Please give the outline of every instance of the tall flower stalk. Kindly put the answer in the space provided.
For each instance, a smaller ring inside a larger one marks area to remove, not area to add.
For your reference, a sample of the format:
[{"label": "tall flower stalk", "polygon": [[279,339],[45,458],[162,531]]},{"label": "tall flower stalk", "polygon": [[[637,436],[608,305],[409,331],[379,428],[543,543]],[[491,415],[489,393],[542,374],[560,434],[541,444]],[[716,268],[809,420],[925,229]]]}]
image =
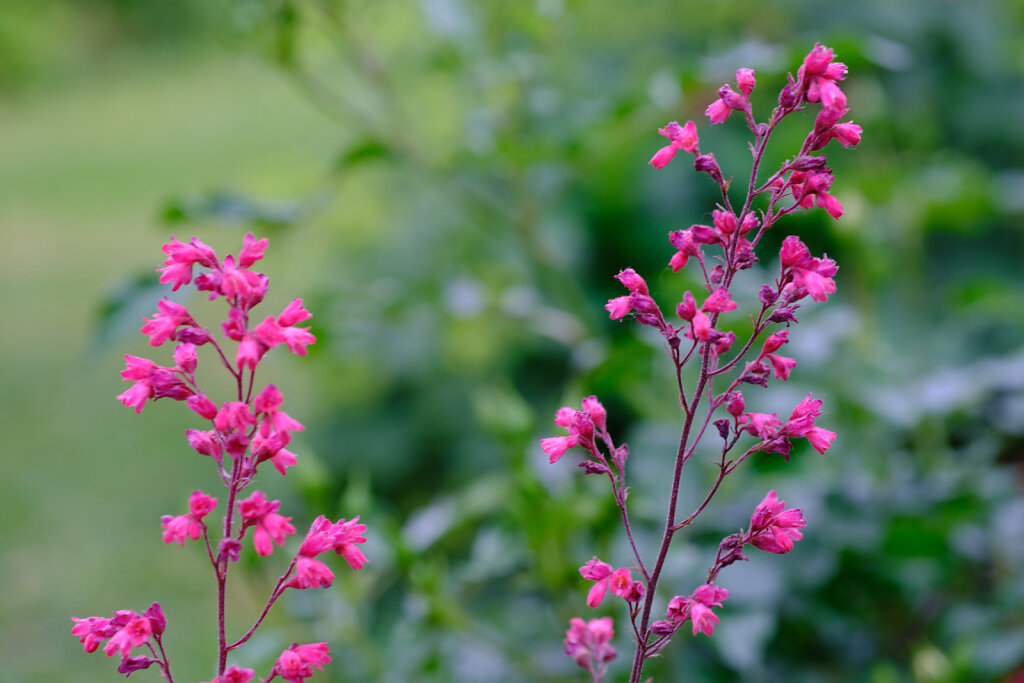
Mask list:
[{"label": "tall flower stalk", "polygon": [[[203,428],[186,430],[187,442],[196,453],[210,458],[217,477],[226,490],[226,503],[221,523],[209,526],[205,519],[218,507],[218,499],[197,489],[190,495],[187,514],[162,517],[163,541],[167,544],[201,540],[216,582],[217,674],[210,683],[245,683],[256,678],[255,671],[228,664],[230,653],[248,642],[285,590],[330,587],[335,576],[330,568],[316,557],[332,549],[354,569],[361,569],[367,559],[358,546],[366,540],[358,516],[333,522],[322,515],[315,520],[249,629],[239,637],[229,638],[226,627],[226,598],[230,567],[238,560],[247,535],[259,557],[269,556],[296,531],[291,518],[279,514],[280,500],[270,500],[258,489],[247,494],[261,465],[269,462],[283,477],[298,459],[288,448],[293,432],[304,430],[303,425],[282,410],[283,394],[271,383],[257,390],[257,369],[269,351],[279,346],[301,356],[316,339],[301,323],[313,317],[298,298],[292,301],[280,313],[257,322],[252,310],[266,298],[268,278],[250,268],[262,258],[268,242],[248,234],[238,255],[219,259],[212,248],[195,238],[186,244],[173,239],[162,247],[166,256],[159,280],[176,290],[191,283],[212,301],[220,299],[229,307],[219,335],[196,321],[186,306],[163,298],[153,319],[144,319],[142,330],[154,348],[174,341],[173,366],[160,366],[148,359],[126,355],[126,368],[120,375],[133,385],[116,398],[140,414],[148,401],[168,398],[185,403],[204,423]],[[168,683],[175,681],[163,643],[166,621],[160,603],[153,603],[143,614],[121,609],[109,617],[73,618],[72,634],[79,637],[86,652],[94,652],[102,643],[106,656],[120,656],[119,672],[127,675],[155,665]],[[284,650],[261,682],[277,679],[301,683],[331,660],[327,643],[295,644]],[[218,404],[207,395],[197,376],[198,348],[206,346],[211,358],[231,375],[232,396]]]},{"label": "tall flower stalk", "polygon": [[[701,152],[695,123],[671,123],[657,132],[670,140],[648,163],[661,170],[680,152],[693,154],[695,171],[707,174],[720,188],[721,200],[711,213],[713,225],[696,225],[668,234],[675,251],[668,262],[673,272],[695,267],[706,291],[698,296],[687,290],[674,309],[679,322],[671,322],[651,295],[645,280],[630,267],[615,276],[629,292],[605,305],[612,319],[630,317],[662,334],[675,376],[683,426],[672,467],[664,530],[653,558],[639,547],[630,523],[626,475],[629,447],[615,442],[607,429],[607,413],[595,396],[583,399],[580,410],[564,406],[556,414],[555,425],[566,428],[568,435],[542,439],[541,446],[553,464],[571,447],[584,450],[583,473],[607,476],[632,553],[628,566],[617,568],[594,557],[579,569],[584,579],[591,582],[586,604],[595,608],[609,591],[626,601],[635,650],[629,681],[640,683],[646,660],[662,651],[687,622],[694,634],[712,635],[729,591],[717,583],[720,570],[745,557],[742,552],[747,544],[771,553],[789,553],[806,523],[800,509],[788,509],[771,490],[755,508],[748,528],[724,538],[703,582],[689,593],[671,596],[664,605],[664,619],[654,616],[659,586],[675,535],[693,523],[711,502],[725,478],[756,452],[777,453],[788,459],[794,438],[806,438],[819,454],[826,451],[837,434],[816,425],[823,402],[808,395],[782,420],[777,413],[748,412],[743,392],[744,385],[765,387],[770,379],[787,380],[797,361],[781,354],[803,299],[825,302],[836,289],[837,264],[826,256],[815,257],[796,235],[782,240],[776,277],[759,288],[759,307],[749,312],[750,326],[742,337],[718,329],[721,320],[739,309],[732,296],[735,276],[758,262],[757,249],[765,233],[787,214],[818,207],[838,219],[843,213],[842,205],[830,192],[834,178],[821,151],[833,138],[846,148],[859,143],[862,128],[851,121],[839,123],[848,111],[846,97],[837,83],[846,77],[847,69],[828,48],[817,44],[804,60],[795,77],[790,74],[767,121],[757,121],[749,98],[756,86],[754,70],[743,67],[736,72],[736,91],[727,83],[705,112],[713,124],[723,123],[736,111],[754,137],[750,145],[752,161],[741,203],[734,203],[730,194],[731,178],[725,178],[713,154]],[[573,620],[565,638],[566,652],[598,682],[602,679],[616,653],[609,643],[614,630],[610,619]],[[679,490],[684,467],[706,438],[721,440],[716,480],[690,513],[680,512]],[[799,150],[765,179],[759,171],[768,144],[782,119],[818,103],[821,107]],[[696,380],[688,386],[683,377],[684,366],[696,364]]]}]

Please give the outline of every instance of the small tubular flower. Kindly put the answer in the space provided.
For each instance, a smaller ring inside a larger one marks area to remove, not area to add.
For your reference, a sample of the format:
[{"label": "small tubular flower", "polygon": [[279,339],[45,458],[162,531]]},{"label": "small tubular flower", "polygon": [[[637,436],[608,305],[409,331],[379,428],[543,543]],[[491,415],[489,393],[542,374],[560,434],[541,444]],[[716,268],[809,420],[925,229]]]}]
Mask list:
[{"label": "small tubular flower", "polygon": [[611,617],[602,617],[588,621],[578,618],[572,618],[564,640],[565,651],[579,666],[592,673],[603,672],[603,665],[613,660],[617,654],[609,642],[614,636],[614,629]]},{"label": "small tubular flower", "polygon": [[276,675],[291,683],[302,683],[313,675],[313,667],[322,670],[322,665],[330,662],[329,649],[326,642],[303,645],[294,644],[283,652],[276,661],[272,670],[272,676]]},{"label": "small tubular flower", "polygon": [[776,492],[772,489],[755,509],[750,521],[750,528],[743,539],[743,543],[749,543],[764,551],[780,554],[788,552],[794,547],[794,542],[803,538],[799,529],[807,525],[799,508],[785,509],[785,502],[778,499]]}]

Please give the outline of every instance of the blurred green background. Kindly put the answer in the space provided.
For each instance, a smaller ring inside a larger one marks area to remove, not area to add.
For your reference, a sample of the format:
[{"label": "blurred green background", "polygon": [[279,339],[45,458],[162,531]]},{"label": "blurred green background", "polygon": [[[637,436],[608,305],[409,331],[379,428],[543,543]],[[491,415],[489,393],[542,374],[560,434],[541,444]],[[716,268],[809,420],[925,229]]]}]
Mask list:
[{"label": "blurred green background", "polygon": [[[213,677],[214,589],[200,551],[160,543],[159,515],[181,513],[194,487],[214,493],[213,472],[183,440],[190,416],[164,401],[137,415],[115,402],[124,352],[166,361],[170,351],[149,349],[137,328],[162,294],[154,273],[166,235],[198,236],[222,253],[235,252],[246,229],[269,237],[270,311],[299,295],[307,301],[319,341],[308,359],[277,356],[262,376],[284,390],[289,412],[308,426],[293,447],[301,463],[286,480],[271,472],[261,482],[303,529],[317,514],[364,517],[371,563],[357,575],[340,566],[334,589],[290,595],[237,662],[261,670],[291,641],[329,640],[336,661],[316,681],[575,681],[585,677],[560,650],[569,617],[615,615],[619,656],[610,679],[624,678],[631,652],[621,603],[589,610],[577,567],[594,555],[620,566],[628,556],[605,485],[580,476],[573,455],[550,467],[536,442],[554,433],[553,410],[595,392],[609,408],[613,433],[631,445],[632,511],[642,549],[655,550],[679,421],[667,362],[657,341],[635,325],[609,322],[601,305],[621,289],[611,275],[632,265],[666,307],[695,284],[667,270],[667,231],[708,220],[715,188],[680,161],[657,173],[645,163],[664,140],[654,132],[667,121],[692,119],[729,176],[746,173],[746,138],[739,120],[711,129],[701,112],[739,65],[758,70],[755,106],[764,117],[785,76],[818,40],[851,67],[845,90],[865,139],[857,150],[826,149],[847,214],[837,223],[818,210],[780,223],[774,244],[793,231],[840,262],[837,296],[802,309],[790,349],[800,364],[787,385],[747,394],[752,409],[783,413],[809,390],[827,401],[820,423],[840,434],[829,453],[759,458],[734,477],[669,558],[664,597],[698,586],[721,537],[738,529],[769,488],[806,513],[808,533],[788,557],[759,553],[722,573],[720,583],[732,590],[714,638],[680,636],[648,670],[659,681],[1021,681],[1024,669],[1024,3],[1017,1],[714,2],[539,0],[51,0],[5,0],[0,9],[0,291],[4,311],[0,579],[0,681],[106,681],[116,677],[114,662],[82,653],[68,619],[163,602],[176,679],[195,682]],[[283,565],[279,556],[264,562],[246,556],[231,595],[234,630],[244,629]],[[699,502],[712,471],[695,458],[684,478],[685,507]],[[810,112],[779,131],[773,161],[790,154],[812,120]],[[191,299],[209,325],[221,312]]]}]

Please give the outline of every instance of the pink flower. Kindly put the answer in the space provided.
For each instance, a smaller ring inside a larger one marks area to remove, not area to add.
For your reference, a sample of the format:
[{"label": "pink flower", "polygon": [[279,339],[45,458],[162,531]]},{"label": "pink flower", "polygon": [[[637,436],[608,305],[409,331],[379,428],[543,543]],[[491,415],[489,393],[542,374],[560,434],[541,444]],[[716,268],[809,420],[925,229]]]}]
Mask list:
[{"label": "pink flower", "polygon": [[692,333],[694,338],[704,341],[708,341],[711,337],[713,330],[709,317],[702,311],[698,310],[694,314],[692,322]]},{"label": "pink flower", "polygon": [[239,511],[246,527],[255,526],[256,528],[253,534],[253,544],[259,556],[267,556],[273,553],[273,543],[283,547],[287,535],[295,533],[295,528],[290,523],[291,517],[284,517],[276,513],[281,504],[279,500],[268,501],[262,491],[257,491],[238,503]]},{"label": "pink flower", "polygon": [[609,589],[615,594],[629,601],[635,602],[643,596],[643,584],[633,583],[629,568],[622,568],[615,570],[609,565],[599,560],[595,557],[580,568],[580,573],[585,579],[595,581],[588,594],[587,605],[591,607],[597,607],[602,601],[606,593]]},{"label": "pink flower", "polygon": [[80,637],[84,652],[90,653],[96,651],[103,640],[112,636],[116,631],[116,627],[112,626],[111,619],[92,616],[84,619],[72,617],[72,621],[76,623],[71,630],[72,635]]},{"label": "pink flower", "polygon": [[200,394],[196,394],[189,397],[186,402],[189,407],[201,417],[205,419],[211,420],[215,418],[218,412],[217,406],[207,396]]},{"label": "pink flower", "polygon": [[616,656],[616,652],[609,642],[614,636],[613,622],[611,617],[602,617],[588,621],[578,618],[572,618],[564,640],[565,648],[565,653],[572,657],[579,666],[590,672],[595,673],[594,667],[595,663],[599,671],[604,670],[602,665],[613,660]]},{"label": "pink flower", "polygon": [[691,229],[686,230],[678,230],[669,234],[669,240],[674,247],[678,250],[673,256],[670,261],[670,266],[675,273],[687,264],[689,258],[700,255],[700,244],[694,239],[694,235]]},{"label": "pink flower", "polygon": [[732,311],[737,308],[737,303],[731,300],[729,293],[725,288],[719,286],[712,294],[708,296],[700,310],[707,313]]},{"label": "pink flower", "polygon": [[674,622],[684,622],[692,619],[693,627],[693,635],[702,632],[707,635],[713,635],[715,625],[719,624],[719,618],[712,612],[711,607],[722,607],[722,600],[729,598],[729,590],[710,584],[704,584],[695,590],[691,596],[687,597],[677,595],[670,600],[667,610],[667,617]]},{"label": "pink flower", "polygon": [[355,570],[361,569],[368,559],[356,545],[363,543],[367,540],[362,535],[366,530],[366,526],[358,523],[359,517],[358,515],[350,520],[341,519],[334,526],[331,533],[333,548],[336,554],[341,556]]},{"label": "pink flower", "polygon": [[224,675],[215,677],[210,683],[248,683],[255,678],[255,672],[250,669],[242,669],[234,664],[226,669]]},{"label": "pink flower", "polygon": [[215,417],[214,422],[216,428],[222,432],[231,431],[237,431],[244,432],[250,427],[256,425],[256,417],[250,412],[246,403],[237,401],[230,401],[223,404]]},{"label": "pink flower", "polygon": [[610,319],[614,320],[624,317],[630,313],[632,309],[629,296],[621,296],[608,301],[604,308],[610,312]]},{"label": "pink flower", "polygon": [[838,124],[833,127],[831,131],[832,137],[840,142],[843,147],[855,146],[859,144],[862,134],[862,127],[850,121],[849,122]]},{"label": "pink flower", "polygon": [[791,358],[768,353],[766,357],[772,365],[774,374],[777,379],[788,380],[791,370],[796,366],[797,362]]},{"label": "pink flower", "polygon": [[137,413],[141,413],[147,399],[153,398],[153,391],[151,386],[144,380],[138,382],[130,388],[115,397],[124,405],[134,408]]},{"label": "pink flower", "polygon": [[770,353],[773,353],[789,341],[788,338],[789,330],[780,330],[766,338],[761,353],[758,357],[758,361]]},{"label": "pink flower", "polygon": [[671,161],[679,150],[693,153],[699,143],[695,124],[689,120],[683,127],[676,122],[671,122],[664,128],[658,130],[659,134],[671,139],[671,144],[658,150],[648,163],[657,169],[661,169]]},{"label": "pink flower", "polygon": [[714,227],[724,236],[728,236],[735,232],[738,226],[738,219],[732,212],[721,211],[716,209],[712,212]]},{"label": "pink flower", "polygon": [[794,541],[802,539],[802,534],[798,529],[806,525],[801,509],[785,509],[785,501],[778,500],[776,492],[772,489],[756,508],[751,518],[749,531],[743,541],[768,552],[783,554],[793,549]]},{"label": "pink flower", "polygon": [[178,542],[183,548],[186,538],[199,539],[207,528],[202,519],[217,506],[217,499],[204,494],[201,490],[195,490],[190,498],[189,505],[190,510],[188,514],[175,517],[168,515],[162,516],[162,526],[165,530],[163,534],[164,543]]},{"label": "pink flower", "polygon": [[617,279],[632,292],[644,295],[649,295],[648,288],[644,279],[640,276],[630,267],[619,272],[615,277]]},{"label": "pink flower", "polygon": [[109,658],[118,652],[123,657],[127,657],[130,653],[132,648],[141,646],[146,643],[152,632],[151,624],[149,619],[132,613],[127,621],[110,639],[104,647],[104,651]]},{"label": "pink flower", "polygon": [[275,663],[271,675],[277,675],[291,683],[304,683],[305,680],[313,675],[312,667],[322,670],[322,665],[330,662],[329,649],[326,642],[303,645],[294,644],[282,653]]},{"label": "pink flower", "polygon": [[329,587],[334,579],[334,574],[325,564],[309,557],[300,555],[296,561],[294,577],[287,583],[287,587],[299,589]]},{"label": "pink flower", "polygon": [[289,327],[311,318],[312,314],[303,307],[303,300],[300,298],[290,302],[278,317],[277,320],[278,324],[283,327]]},{"label": "pink flower", "polygon": [[142,333],[150,337],[150,346],[161,346],[167,339],[176,340],[176,329],[182,325],[193,327],[196,323],[183,305],[165,299],[158,302],[158,311],[151,320],[147,318],[142,318],[145,322],[141,329]]},{"label": "pink flower", "polygon": [[809,295],[816,301],[827,301],[827,295],[836,291],[836,287],[833,276],[839,271],[835,261],[824,256],[820,258],[811,257],[808,248],[796,236],[787,236],[780,250],[780,258],[783,268],[783,277],[790,280],[792,286],[795,290],[792,297],[794,301]]},{"label": "pink flower", "polygon": [[257,261],[263,258],[263,253],[268,244],[268,240],[264,238],[257,240],[252,233],[247,233],[243,240],[243,248],[239,253],[239,265],[244,268],[247,268]]},{"label": "pink flower", "polygon": [[765,440],[775,438],[778,433],[778,429],[782,424],[776,414],[754,413],[742,413],[736,422],[740,425],[744,425],[742,429],[753,435]]},{"label": "pink flower", "polygon": [[549,463],[555,463],[560,459],[568,449],[572,448],[578,445],[578,441],[577,437],[571,436],[564,436],[560,437],[552,437],[541,439],[541,445],[543,452],[549,456]]},{"label": "pink flower", "polygon": [[705,113],[709,118],[712,124],[720,124],[727,120],[731,113],[732,109],[724,100],[718,99],[711,104],[706,108]]},{"label": "pink flower", "polygon": [[805,437],[817,451],[823,454],[830,446],[831,442],[835,440],[837,433],[815,426],[815,420],[821,413],[822,400],[818,399],[812,399],[809,393],[806,398],[794,409],[789,420],[778,432],[782,435],[792,437]]},{"label": "pink flower", "polygon": [[582,399],[582,408],[589,416],[594,425],[599,430],[603,432],[606,428],[607,411],[595,396],[592,395]]},{"label": "pink flower", "polygon": [[246,334],[239,344],[236,356],[235,362],[240,371],[245,368],[255,369],[266,351],[268,347],[261,345],[252,335]]},{"label": "pink flower", "polygon": [[195,263],[210,268],[214,268],[218,265],[216,255],[212,249],[194,237],[190,240],[190,244],[186,245],[172,237],[170,242],[162,246],[162,250],[169,256],[163,263],[165,267],[156,270],[161,273],[160,283],[172,284],[172,292],[192,281],[192,268]]},{"label": "pink flower", "polygon": [[820,100],[825,108],[832,109],[845,109],[847,100],[845,96],[834,81],[844,80],[847,72],[846,66],[838,62],[833,62],[834,52],[828,48],[817,44],[808,55],[798,71],[798,77],[803,85],[807,101],[816,103]]},{"label": "pink flower", "polygon": [[754,70],[749,68],[739,68],[736,73],[736,77],[737,85],[744,96],[749,98],[754,88],[756,83]]}]

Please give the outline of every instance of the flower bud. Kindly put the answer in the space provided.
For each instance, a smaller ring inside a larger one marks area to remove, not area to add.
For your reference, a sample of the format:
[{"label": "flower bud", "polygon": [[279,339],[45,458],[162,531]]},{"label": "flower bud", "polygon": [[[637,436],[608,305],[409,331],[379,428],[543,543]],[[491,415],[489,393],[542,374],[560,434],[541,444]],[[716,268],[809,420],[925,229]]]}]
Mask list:
[{"label": "flower bud", "polygon": [[717,183],[721,184],[724,182],[722,174],[718,164],[713,154],[708,153],[700,155],[695,158],[694,167],[696,171],[706,173]]},{"label": "flower bud", "polygon": [[579,463],[579,466],[584,469],[584,474],[607,474],[609,471],[606,465],[590,460],[586,460]]},{"label": "flower bud", "polygon": [[738,87],[745,97],[749,98],[756,84],[754,69],[746,68],[739,68],[736,73],[736,79]]}]

